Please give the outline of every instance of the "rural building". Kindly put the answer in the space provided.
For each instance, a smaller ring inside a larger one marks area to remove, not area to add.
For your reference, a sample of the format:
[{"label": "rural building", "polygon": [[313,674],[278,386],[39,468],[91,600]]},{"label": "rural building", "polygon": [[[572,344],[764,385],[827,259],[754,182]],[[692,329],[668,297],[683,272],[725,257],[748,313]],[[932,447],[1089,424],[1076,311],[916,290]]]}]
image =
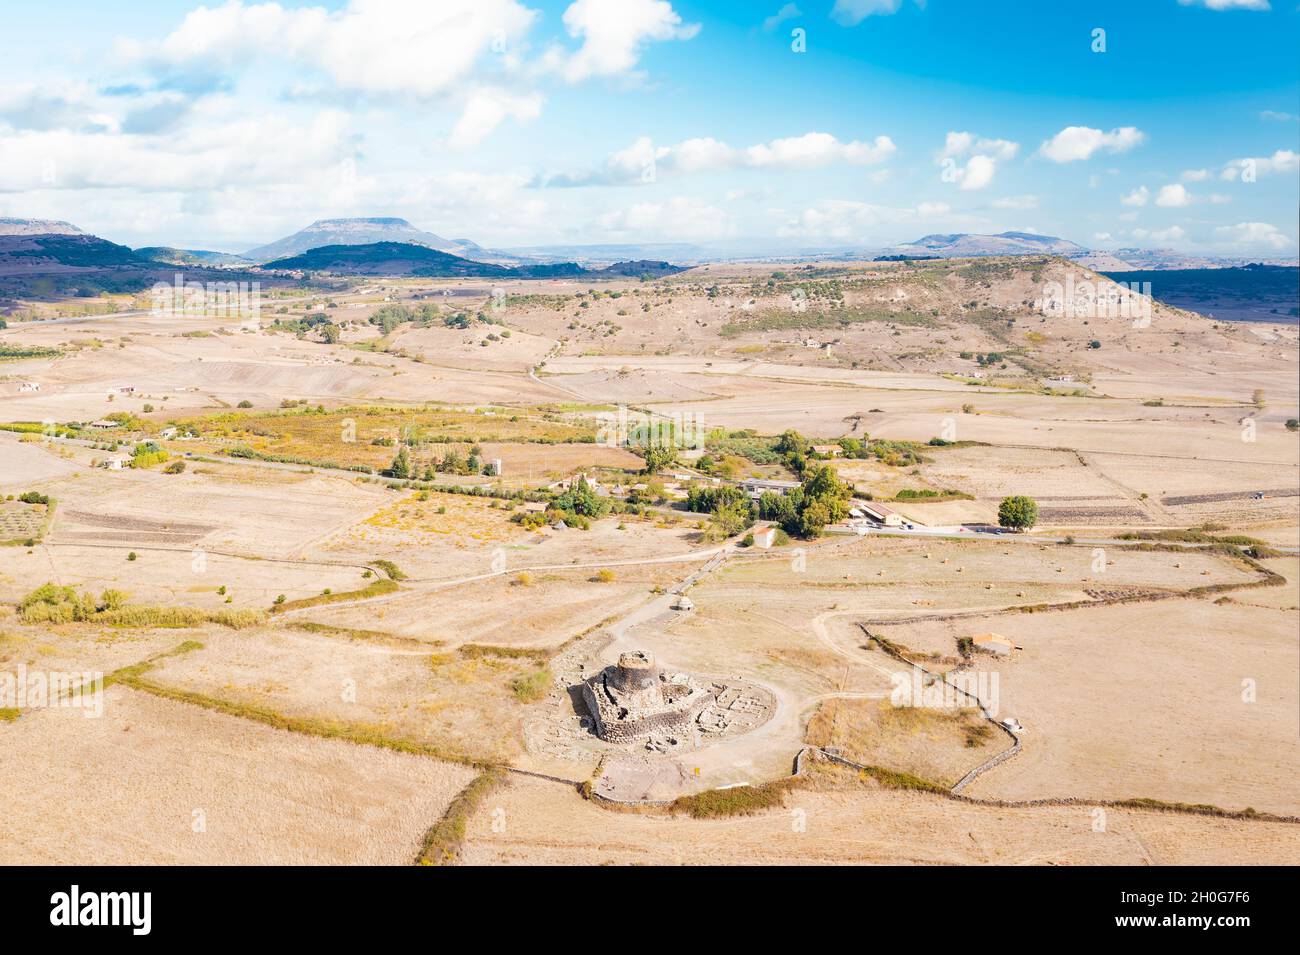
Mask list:
[{"label": "rural building", "polygon": [[788,481],[757,479],[748,479],[740,482],[740,487],[752,498],[757,499],[765,492],[770,491],[782,495],[786,495],[795,488],[799,487],[800,483],[796,481]]},{"label": "rural building", "polygon": [[774,545],[776,537],[776,529],[773,525],[759,529],[753,532],[754,545],[761,548],[766,549],[770,548]]},{"label": "rural building", "polygon": [[903,516],[898,512],[888,506],[875,502],[864,502],[858,505],[858,509],[868,518],[883,526],[898,527],[904,524]]},{"label": "rural building", "polygon": [[130,459],[126,456],[121,454],[112,455],[103,462],[103,467],[110,470],[121,470],[126,467]]},{"label": "rural building", "polygon": [[838,457],[842,455],[843,450],[841,446],[837,444],[829,444],[827,445],[813,445],[812,449],[814,453],[821,455],[833,457]]},{"label": "rural building", "polygon": [[976,649],[981,649],[1001,655],[1008,655],[1015,647],[1013,641],[1006,637],[996,633],[990,632],[972,636],[972,642]]},{"label": "rural building", "polygon": [[117,427],[117,422],[101,419],[90,423],[90,427],[100,429],[108,429]]},{"label": "rural building", "polygon": [[672,609],[682,611],[689,611],[693,609],[693,601],[687,596],[683,594],[679,596],[677,600],[672,604]]}]

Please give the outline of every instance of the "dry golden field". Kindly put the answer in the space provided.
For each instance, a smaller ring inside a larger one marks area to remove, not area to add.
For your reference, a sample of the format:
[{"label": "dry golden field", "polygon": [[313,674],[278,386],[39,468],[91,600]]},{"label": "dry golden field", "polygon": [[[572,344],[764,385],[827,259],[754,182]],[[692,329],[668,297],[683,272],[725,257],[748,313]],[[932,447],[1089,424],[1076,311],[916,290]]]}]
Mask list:
[{"label": "dry golden field", "polygon": [[[1185,812],[1173,803],[1299,816],[1295,634],[1300,626],[1300,437],[1285,426],[1300,410],[1295,326],[1234,326],[1156,304],[1151,325],[1044,317],[1033,302],[1042,282],[1077,265],[1031,260],[704,266],[661,280],[506,281],[500,307],[483,281],[386,280],[378,291],[330,293],[342,340],[330,346],[283,325],[324,306],[318,294],[279,298],[252,324],[178,316],[60,313],[60,322],[10,322],[0,342],[58,349],[60,354],[0,365],[0,437],[0,499],[33,491],[55,499],[49,522],[42,506],[1,500],[0,563],[0,669],[121,672],[99,720],[57,708],[0,708],[0,861],[412,863],[430,826],[483,764],[547,773],[567,783],[513,775],[471,816],[464,863],[830,863],[1223,864],[1292,861],[1300,831],[1295,823]],[[572,527],[514,521],[576,472],[626,486],[647,482],[639,455],[592,440],[618,410],[701,422],[708,441],[667,469],[688,485],[715,459],[714,477],[792,477],[788,460],[747,452],[791,428],[817,443],[868,437],[907,452],[832,462],[843,479],[922,526],[893,536],[836,532],[759,551],[716,539],[668,498]],[[603,743],[584,727],[575,677],[645,648],[668,670],[761,686],[774,703],[755,729],[673,754]],[[618,810],[581,798],[579,783],[605,777],[617,791],[663,801],[723,787],[786,785],[800,751],[827,746],[879,775],[814,766],[758,814],[701,820],[648,805]],[[914,670],[890,646],[932,672],[997,677],[996,716],[1020,720],[1022,752],[977,776],[956,800],[942,794],[1011,740],[968,708],[896,708],[890,691]],[[46,582],[156,610],[137,625],[23,622],[23,599]],[[419,473],[451,451],[503,462],[503,476],[438,473],[429,487],[381,477],[404,439]],[[408,323],[385,334],[367,321],[385,298],[491,315],[464,328]],[[1039,524],[1030,534],[980,535],[1008,494],[1036,498]],[[151,437],[185,468],[95,466]],[[992,631],[1015,642],[1009,657],[962,656],[962,639]],[[184,616],[173,629],[166,611],[253,614],[241,629]],[[1095,830],[1100,801],[1156,799],[1166,810],[1111,806]],[[121,412],[131,417],[113,429],[70,429]],[[673,588],[688,583],[693,609],[677,610]],[[50,421],[64,437],[17,433]],[[890,790],[902,773],[925,786]]]}]

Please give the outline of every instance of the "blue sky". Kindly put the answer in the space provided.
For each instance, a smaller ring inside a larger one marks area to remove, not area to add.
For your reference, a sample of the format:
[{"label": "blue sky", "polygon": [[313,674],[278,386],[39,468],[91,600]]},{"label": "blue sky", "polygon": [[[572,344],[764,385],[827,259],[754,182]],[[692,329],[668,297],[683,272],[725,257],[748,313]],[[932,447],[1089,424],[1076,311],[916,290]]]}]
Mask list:
[{"label": "blue sky", "polygon": [[885,246],[932,232],[1025,230],[1055,234],[1098,248],[1145,246],[1264,257],[1295,257],[1300,184],[1300,13],[1294,0],[1134,0],[1120,2],[917,0],[714,0],[342,0],[330,3],[48,2],[6,0],[0,49],[0,215],[66,219],[117,242],[244,250],[326,217],[397,214],[431,231],[499,247],[555,243],[686,241],[780,249]]}]

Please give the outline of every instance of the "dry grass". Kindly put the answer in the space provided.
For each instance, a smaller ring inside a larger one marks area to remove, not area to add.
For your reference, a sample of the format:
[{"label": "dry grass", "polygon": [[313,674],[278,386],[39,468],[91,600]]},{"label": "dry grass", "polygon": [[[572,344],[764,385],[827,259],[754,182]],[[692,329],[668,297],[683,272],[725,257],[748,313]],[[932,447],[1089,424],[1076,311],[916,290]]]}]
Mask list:
[{"label": "dry grass", "polygon": [[458,860],[466,835],[468,822],[478,810],[489,793],[504,781],[505,775],[502,770],[493,768],[485,771],[470,782],[452,801],[442,816],[426,834],[415,864],[431,866],[453,864]]}]

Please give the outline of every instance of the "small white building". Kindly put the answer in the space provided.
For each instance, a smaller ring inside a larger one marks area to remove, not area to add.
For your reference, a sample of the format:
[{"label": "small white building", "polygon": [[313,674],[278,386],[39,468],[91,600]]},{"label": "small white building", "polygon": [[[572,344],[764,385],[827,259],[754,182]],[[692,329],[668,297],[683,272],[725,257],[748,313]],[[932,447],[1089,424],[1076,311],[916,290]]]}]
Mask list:
[{"label": "small white building", "polygon": [[867,518],[887,527],[901,527],[904,523],[903,517],[900,513],[885,505],[873,501],[860,503],[858,507]]},{"label": "small white building", "polygon": [[101,465],[106,469],[115,471],[124,469],[128,464],[130,459],[126,455],[118,454],[109,456]]},{"label": "small white building", "polygon": [[775,544],[776,536],[776,529],[773,525],[759,529],[753,532],[754,545],[763,549],[769,549]]},{"label": "small white building", "polygon": [[794,481],[768,480],[764,479],[746,479],[740,483],[740,487],[753,499],[758,499],[764,492],[771,491],[780,495],[786,495],[795,488],[800,487],[800,482]]},{"label": "small white building", "polygon": [[685,611],[689,611],[693,610],[693,602],[686,594],[681,594],[672,605],[672,610]]},{"label": "small white building", "polygon": [[838,444],[828,444],[824,445],[812,445],[813,452],[817,454],[832,457],[838,457],[842,455],[844,449]]}]

